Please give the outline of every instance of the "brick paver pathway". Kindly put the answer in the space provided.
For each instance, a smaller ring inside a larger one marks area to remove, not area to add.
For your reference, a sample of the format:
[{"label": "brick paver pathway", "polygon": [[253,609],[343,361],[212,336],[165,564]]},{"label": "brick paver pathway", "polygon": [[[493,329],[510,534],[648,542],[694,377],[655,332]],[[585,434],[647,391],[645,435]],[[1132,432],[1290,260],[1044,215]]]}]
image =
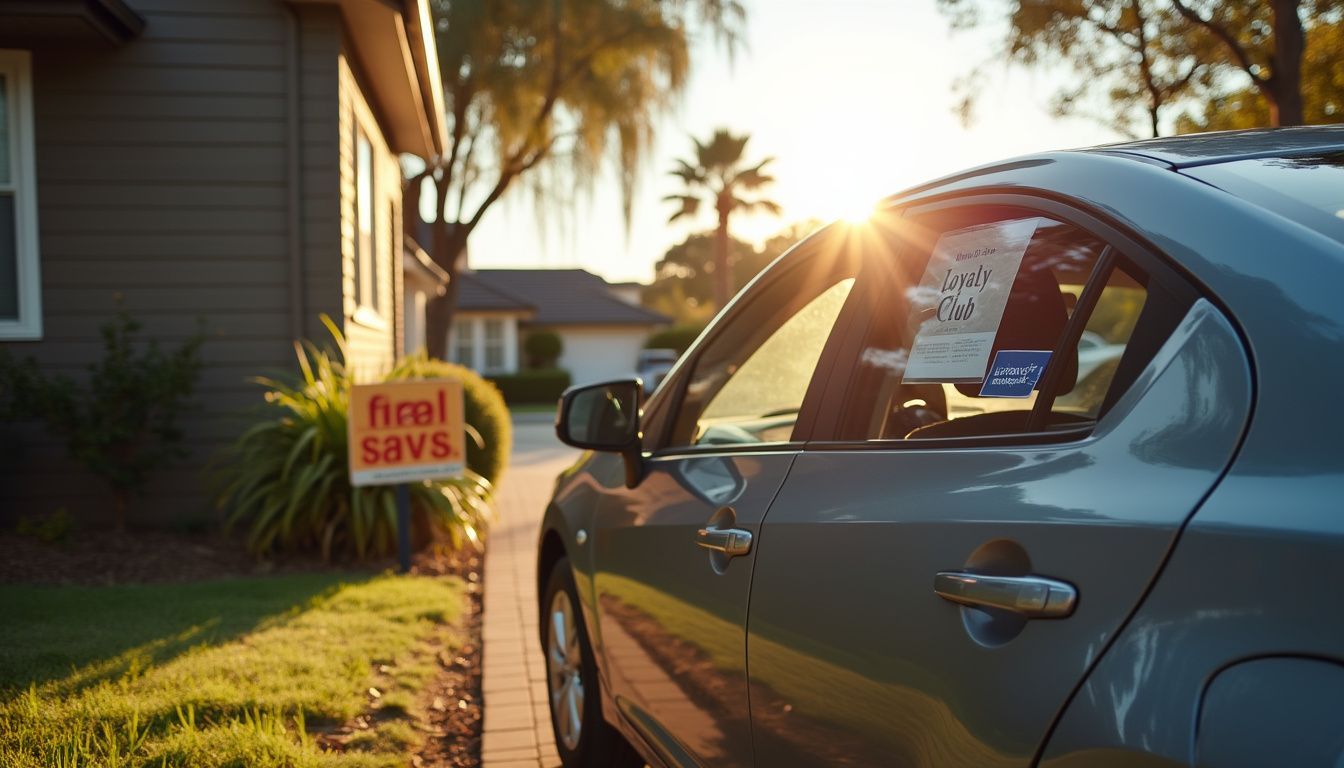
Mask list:
[{"label": "brick paver pathway", "polygon": [[485,561],[483,624],[483,683],[484,710],[482,756],[483,768],[555,768],[560,765],[548,711],[544,660],[538,639],[537,593],[535,567],[537,532],[556,474],[575,459],[576,453],[556,442],[550,417],[525,416],[514,424],[515,447],[510,467],[502,480],[497,502],[499,519],[488,540]]}]

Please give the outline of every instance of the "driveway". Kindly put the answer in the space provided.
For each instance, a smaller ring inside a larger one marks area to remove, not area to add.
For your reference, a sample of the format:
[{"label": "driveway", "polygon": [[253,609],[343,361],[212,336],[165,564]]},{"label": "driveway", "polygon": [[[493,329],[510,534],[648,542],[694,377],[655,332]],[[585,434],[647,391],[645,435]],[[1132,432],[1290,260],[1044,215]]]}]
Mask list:
[{"label": "driveway", "polygon": [[544,659],[539,646],[535,566],[536,536],[556,475],[576,458],[578,452],[559,443],[554,436],[553,417],[549,414],[518,414],[514,422],[514,447],[510,466],[502,480],[497,499],[498,521],[488,540],[485,564],[485,589],[483,621],[483,688],[484,706],[482,761],[484,768],[556,768],[559,764],[547,706]]}]

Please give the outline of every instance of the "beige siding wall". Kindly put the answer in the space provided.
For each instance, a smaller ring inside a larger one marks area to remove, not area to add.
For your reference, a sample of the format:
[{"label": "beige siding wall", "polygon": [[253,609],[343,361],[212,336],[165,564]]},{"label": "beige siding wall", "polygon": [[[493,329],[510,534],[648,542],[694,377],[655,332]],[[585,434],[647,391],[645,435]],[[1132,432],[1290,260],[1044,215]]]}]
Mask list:
[{"label": "beige siding wall", "polygon": [[[401,203],[400,170],[396,156],[389,150],[378,121],[357,75],[354,63],[347,53],[339,56],[340,132],[341,245],[343,315],[349,353],[348,362],[360,380],[370,380],[385,372],[393,364],[397,348],[396,276],[400,273],[401,229],[400,225]],[[372,149],[373,230],[372,273],[368,278],[375,295],[361,296],[359,285],[361,268],[357,256],[358,221],[356,180],[357,170],[356,145],[359,134],[366,137]]]}]

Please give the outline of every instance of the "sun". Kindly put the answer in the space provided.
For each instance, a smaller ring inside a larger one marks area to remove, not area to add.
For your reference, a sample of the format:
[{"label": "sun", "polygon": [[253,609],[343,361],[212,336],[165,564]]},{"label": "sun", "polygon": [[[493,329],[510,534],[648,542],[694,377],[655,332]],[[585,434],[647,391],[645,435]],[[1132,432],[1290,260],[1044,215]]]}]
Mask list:
[{"label": "sun", "polygon": [[869,201],[851,201],[839,210],[839,219],[852,225],[866,224],[877,210],[877,201],[867,200]]}]

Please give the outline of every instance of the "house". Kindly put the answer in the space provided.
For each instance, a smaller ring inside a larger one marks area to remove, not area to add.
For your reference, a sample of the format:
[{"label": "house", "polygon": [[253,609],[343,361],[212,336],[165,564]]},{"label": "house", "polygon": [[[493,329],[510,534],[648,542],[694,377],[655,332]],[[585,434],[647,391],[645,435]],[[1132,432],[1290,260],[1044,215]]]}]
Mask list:
[{"label": "house", "polygon": [[[185,424],[190,458],[158,479],[136,509],[140,520],[199,521],[211,508],[203,468],[239,430],[241,410],[258,402],[259,389],[247,379],[262,373],[294,369],[294,338],[326,338],[319,315],[335,318],[349,342],[349,362],[363,378],[387,368],[407,346],[405,317],[441,286],[443,276],[418,259],[422,252],[403,239],[401,154],[432,157],[444,147],[443,107],[432,21],[424,0],[0,0],[0,343],[19,356],[33,355],[49,370],[75,375],[102,353],[97,329],[121,306],[144,324],[146,333],[171,345],[193,333],[201,317],[208,333],[196,409]],[[62,447],[36,431],[4,436],[0,469],[0,518],[67,507],[72,514],[96,515],[106,507],[106,493],[96,480],[65,460]],[[403,286],[414,285],[409,308]]]},{"label": "house", "polygon": [[448,358],[489,375],[517,372],[524,364],[522,345],[528,333],[544,330],[554,332],[561,338],[563,349],[557,365],[569,371],[575,385],[628,376],[635,371],[638,354],[650,333],[668,324],[671,319],[630,302],[599,276],[580,269],[489,269],[464,272],[459,276],[457,306],[449,336]]}]

